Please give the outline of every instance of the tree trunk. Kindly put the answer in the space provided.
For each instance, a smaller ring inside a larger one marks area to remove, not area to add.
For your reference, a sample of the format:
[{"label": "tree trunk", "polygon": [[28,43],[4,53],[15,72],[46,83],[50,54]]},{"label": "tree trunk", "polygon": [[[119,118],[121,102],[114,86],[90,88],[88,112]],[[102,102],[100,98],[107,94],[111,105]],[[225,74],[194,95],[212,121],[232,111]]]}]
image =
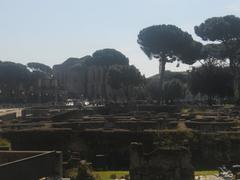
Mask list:
[{"label": "tree trunk", "polygon": [[239,73],[235,73],[234,78],[234,86],[233,84],[234,88],[233,90],[234,94],[234,97],[237,104],[239,104],[240,102],[240,74]]},{"label": "tree trunk", "polygon": [[211,106],[213,105],[213,99],[212,95],[208,95],[208,105]]},{"label": "tree trunk", "polygon": [[127,104],[129,101],[129,86],[127,85],[125,90],[125,94],[127,99]]},{"label": "tree trunk", "polygon": [[225,46],[227,54],[228,52],[230,63],[230,67],[233,73],[234,79],[233,85],[233,89],[234,99],[237,104],[239,104],[240,102],[240,70],[239,47],[239,41],[236,46],[236,43],[235,46],[231,46],[234,45],[226,41],[223,42],[223,43]]},{"label": "tree trunk", "polygon": [[108,102],[108,97],[107,88],[108,82],[107,81],[108,77],[108,73],[109,67],[104,67],[103,70],[103,82],[102,87],[103,91],[103,95],[105,102],[106,105]]},{"label": "tree trunk", "polygon": [[162,102],[164,98],[163,99],[164,95],[163,88],[164,77],[165,69],[165,65],[166,63],[165,58],[161,58],[160,60],[159,58],[159,85],[160,93],[159,100],[160,104]]},{"label": "tree trunk", "polygon": [[231,58],[230,61],[230,67],[232,70],[234,78],[233,85],[233,92],[235,101],[238,105],[240,102],[240,68],[238,62],[239,61],[237,61],[233,58]]}]

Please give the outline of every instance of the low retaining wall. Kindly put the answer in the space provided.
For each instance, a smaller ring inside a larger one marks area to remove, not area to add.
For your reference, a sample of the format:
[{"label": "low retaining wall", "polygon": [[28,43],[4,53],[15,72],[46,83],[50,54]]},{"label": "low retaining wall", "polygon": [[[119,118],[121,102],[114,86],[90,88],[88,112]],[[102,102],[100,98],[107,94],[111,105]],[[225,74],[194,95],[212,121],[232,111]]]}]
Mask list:
[{"label": "low retaining wall", "polygon": [[11,162],[5,163],[0,165],[0,179],[7,180],[17,180],[21,179],[28,180],[36,180],[43,177],[62,177],[62,156],[61,152],[49,151],[51,152],[35,152],[11,151],[7,152],[5,151],[0,151],[0,158],[5,157],[4,161],[12,160],[14,159],[18,159],[16,160]]},{"label": "low retaining wall", "polygon": [[131,180],[154,180],[152,179],[161,180],[194,180],[194,172],[193,167],[191,163],[191,157],[190,153],[187,149],[183,147],[165,148],[157,148],[153,150],[153,151],[149,153],[145,153],[143,149],[143,145],[139,143],[132,143],[130,151],[130,174]]}]

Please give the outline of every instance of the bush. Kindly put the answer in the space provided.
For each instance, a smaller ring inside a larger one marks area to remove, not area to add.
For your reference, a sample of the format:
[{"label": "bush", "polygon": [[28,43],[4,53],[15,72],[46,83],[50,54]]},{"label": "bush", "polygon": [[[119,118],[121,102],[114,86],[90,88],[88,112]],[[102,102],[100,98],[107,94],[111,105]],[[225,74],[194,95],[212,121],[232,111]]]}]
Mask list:
[{"label": "bush", "polygon": [[81,161],[79,166],[78,169],[78,174],[76,178],[76,180],[95,180],[92,170],[88,163],[85,161]]},{"label": "bush", "polygon": [[11,147],[11,145],[9,141],[5,139],[1,138],[0,139],[0,146],[9,147]]},{"label": "bush", "polygon": [[116,174],[111,174],[110,177],[110,179],[116,179],[117,178]]}]

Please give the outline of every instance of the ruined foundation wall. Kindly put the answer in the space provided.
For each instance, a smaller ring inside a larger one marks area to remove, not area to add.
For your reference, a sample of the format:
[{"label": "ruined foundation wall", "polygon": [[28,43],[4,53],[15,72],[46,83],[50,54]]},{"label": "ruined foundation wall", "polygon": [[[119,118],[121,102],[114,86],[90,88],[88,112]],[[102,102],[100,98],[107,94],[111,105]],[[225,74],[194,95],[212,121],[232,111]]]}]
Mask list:
[{"label": "ruined foundation wall", "polygon": [[188,180],[194,180],[194,172],[193,167],[191,163],[191,157],[190,153],[186,148],[180,147],[169,148],[167,147],[162,147],[154,149],[151,153],[145,153],[143,149],[143,144],[133,143],[132,142],[130,152],[130,174],[131,180]]},{"label": "ruined foundation wall", "polygon": [[148,132],[119,131],[115,130],[100,130],[82,131],[60,130],[51,130],[47,131],[37,130],[33,130],[29,131],[12,131],[3,133],[2,136],[10,141],[13,150],[62,150],[64,153],[70,150],[81,152],[82,158],[94,163],[97,154],[105,154],[106,168],[117,169],[129,169],[129,146],[131,142],[143,142],[146,151],[149,152],[152,144],[157,141],[163,144],[169,143],[174,145],[175,144],[187,143],[188,146],[192,155],[192,161],[194,168],[199,169],[207,168],[208,169],[213,169],[225,164],[239,164],[240,160],[239,151],[240,153],[240,133],[234,132],[230,133],[209,133],[201,134],[196,132],[188,133],[176,131]]}]

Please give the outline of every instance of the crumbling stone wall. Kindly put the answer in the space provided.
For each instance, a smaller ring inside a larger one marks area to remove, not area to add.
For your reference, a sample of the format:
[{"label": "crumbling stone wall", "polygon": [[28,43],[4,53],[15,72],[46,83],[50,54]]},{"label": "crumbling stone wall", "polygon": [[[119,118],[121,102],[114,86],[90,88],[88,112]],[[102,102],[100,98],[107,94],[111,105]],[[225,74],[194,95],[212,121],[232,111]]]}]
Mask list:
[{"label": "crumbling stone wall", "polygon": [[186,148],[182,147],[178,147],[170,148],[166,147],[162,148],[158,148],[149,153],[145,153],[143,149],[143,144],[133,143],[132,142],[130,150],[130,176],[131,180],[188,180],[194,180],[194,174],[193,167],[191,163],[191,157],[189,152]]},{"label": "crumbling stone wall", "polygon": [[[62,156],[61,152],[49,151],[51,152],[34,152],[19,152],[15,151],[13,152],[9,151],[11,152],[0,152],[0,156],[6,155],[11,162],[0,164],[0,179],[3,180],[17,180],[21,179],[28,180],[35,180],[44,177],[56,177],[53,179],[58,179],[63,176],[62,175]],[[17,159],[21,157],[22,155],[23,159]],[[14,158],[18,158],[15,160],[14,162]]]}]

